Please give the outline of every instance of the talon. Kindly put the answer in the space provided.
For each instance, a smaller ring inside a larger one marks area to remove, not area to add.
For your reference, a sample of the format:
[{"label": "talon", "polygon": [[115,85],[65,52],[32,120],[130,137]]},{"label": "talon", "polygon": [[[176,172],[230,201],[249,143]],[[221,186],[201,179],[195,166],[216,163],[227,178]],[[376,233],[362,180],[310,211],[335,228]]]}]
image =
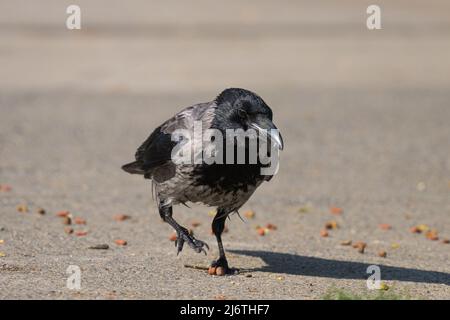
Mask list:
[{"label": "talon", "polygon": [[200,240],[195,239],[192,235],[190,235],[187,229],[183,228],[181,230],[177,232],[177,238],[175,241],[175,245],[177,249],[177,256],[182,250],[185,242],[187,242],[191,248],[192,248],[198,253],[202,252],[206,255],[208,254],[207,253],[203,247],[206,247],[209,251],[209,246],[204,242]]}]

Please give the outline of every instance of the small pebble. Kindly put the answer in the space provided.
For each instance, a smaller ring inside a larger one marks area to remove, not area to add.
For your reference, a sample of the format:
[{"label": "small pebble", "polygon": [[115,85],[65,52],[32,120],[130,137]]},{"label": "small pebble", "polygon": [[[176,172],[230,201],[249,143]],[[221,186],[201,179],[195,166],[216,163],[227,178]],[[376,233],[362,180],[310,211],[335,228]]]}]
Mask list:
[{"label": "small pebble", "polygon": [[320,236],[323,237],[328,237],[329,235],[328,231],[324,229],[323,228],[320,232]]},{"label": "small pebble", "polygon": [[343,242],[342,240],[340,244],[344,246],[348,246],[352,244],[352,240],[344,240]]},{"label": "small pebble", "polygon": [[46,210],[42,208],[38,208],[36,211],[37,213],[41,215],[45,215],[46,214]]},{"label": "small pebble", "polygon": [[426,184],[423,182],[419,182],[416,187],[418,191],[422,192],[422,191],[426,190]]}]

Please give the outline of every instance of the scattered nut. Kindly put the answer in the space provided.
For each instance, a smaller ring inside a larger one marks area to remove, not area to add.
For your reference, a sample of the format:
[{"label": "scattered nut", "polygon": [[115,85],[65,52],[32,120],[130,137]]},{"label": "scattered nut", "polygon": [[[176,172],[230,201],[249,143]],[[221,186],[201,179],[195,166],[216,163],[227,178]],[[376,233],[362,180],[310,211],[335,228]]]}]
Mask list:
[{"label": "scattered nut", "polygon": [[425,233],[426,238],[430,240],[435,241],[439,240],[438,234],[436,230],[430,230]]},{"label": "scattered nut", "polygon": [[387,252],[383,250],[379,250],[381,251],[378,251],[378,256],[381,257],[385,258],[387,256]]},{"label": "scattered nut", "polygon": [[392,249],[398,249],[400,246],[400,244],[396,243],[392,243],[391,246]]},{"label": "scattered nut", "polygon": [[364,242],[360,242],[362,241],[358,242],[357,242],[353,244],[353,248],[359,249],[358,250],[359,253],[364,253],[365,249],[367,246],[368,245]]},{"label": "scattered nut", "polygon": [[332,206],[331,208],[330,206],[330,213],[336,215],[341,215],[343,213],[343,209],[341,208]]},{"label": "scattered nut", "polygon": [[267,229],[272,230],[277,230],[277,226],[273,224],[269,223],[266,225],[266,227]]},{"label": "scattered nut", "polygon": [[20,205],[19,205],[16,207],[17,211],[23,213],[28,212],[28,208],[27,205],[23,204],[22,204]]},{"label": "scattered nut", "polygon": [[411,233],[421,233],[421,230],[415,226],[413,227],[411,227],[410,230]]},{"label": "scattered nut", "polygon": [[76,217],[75,216],[74,221],[75,224],[84,225],[86,224],[86,220],[82,218],[78,217]]},{"label": "scattered nut", "polygon": [[177,239],[177,234],[176,233],[172,233],[169,238],[170,241],[176,241]]},{"label": "scattered nut", "polygon": [[45,215],[46,214],[46,210],[42,208],[38,208],[36,211],[37,213],[41,215]]},{"label": "scattered nut", "polygon": [[0,252],[0,257],[6,257],[6,254],[4,252]]},{"label": "scattered nut", "polygon": [[250,219],[253,219],[255,216],[255,212],[253,210],[249,210],[245,212],[244,215],[246,217]]},{"label": "scattered nut", "polygon": [[345,241],[341,241],[340,244],[344,246],[348,246],[352,244],[352,240],[343,240]]},{"label": "scattered nut", "polygon": [[116,221],[122,221],[132,218],[128,215],[122,214],[116,214],[118,215],[114,215],[113,219]]},{"label": "scattered nut", "polygon": [[306,213],[310,212],[311,207],[307,205],[304,206],[299,208],[298,211],[300,213]]},{"label": "scattered nut", "polygon": [[12,187],[8,185],[0,185],[0,192],[10,192],[12,189]]},{"label": "scattered nut", "polygon": [[442,238],[442,243],[447,244],[449,244],[450,243],[450,239],[444,238],[443,240]]},{"label": "scattered nut", "polygon": [[65,227],[64,230],[64,232],[68,234],[72,234],[74,232],[73,228],[69,227]]},{"label": "scattered nut", "polygon": [[127,241],[122,239],[117,239],[114,241],[117,245],[121,246],[125,246],[127,245]]},{"label": "scattered nut", "polygon": [[70,212],[68,211],[60,211],[55,214],[59,217],[66,217],[70,215]]},{"label": "scattered nut", "polygon": [[384,282],[380,283],[379,291],[380,290],[389,290],[390,287],[385,283]]},{"label": "scattered nut", "polygon": [[328,237],[329,235],[328,231],[326,229],[322,229],[320,232],[320,236],[323,237]]},{"label": "scattered nut", "polygon": [[325,228],[329,230],[333,229],[333,230],[338,228],[338,226],[337,222],[333,220],[334,221],[329,221],[325,223]]},{"label": "scattered nut", "polygon": [[262,236],[266,235],[267,231],[266,231],[267,229],[260,227],[257,229],[257,233],[261,236]]},{"label": "scattered nut", "polygon": [[220,266],[216,268],[215,273],[218,276],[224,276],[225,274],[225,269],[222,267]]},{"label": "scattered nut", "polygon": [[201,225],[202,224],[198,221],[193,221],[191,224],[192,227],[195,228]]},{"label": "scattered nut", "polygon": [[208,212],[208,216],[214,217],[216,214],[216,210],[211,210]]},{"label": "scattered nut", "polygon": [[63,218],[63,224],[67,225],[71,225],[72,221],[70,217],[68,216],[67,216]]},{"label": "scattered nut", "polygon": [[211,275],[215,275],[216,273],[216,267],[214,267],[210,266],[208,269],[208,274]]},{"label": "scattered nut", "polygon": [[416,226],[420,231],[421,232],[425,232],[429,230],[429,226],[428,226],[424,224],[421,224]]},{"label": "scattered nut", "polygon": [[76,231],[75,234],[77,236],[83,236],[87,235],[88,232],[86,231]]},{"label": "scattered nut", "polygon": [[392,229],[392,226],[390,224],[382,223],[384,224],[379,224],[379,228],[383,230],[388,230]]}]

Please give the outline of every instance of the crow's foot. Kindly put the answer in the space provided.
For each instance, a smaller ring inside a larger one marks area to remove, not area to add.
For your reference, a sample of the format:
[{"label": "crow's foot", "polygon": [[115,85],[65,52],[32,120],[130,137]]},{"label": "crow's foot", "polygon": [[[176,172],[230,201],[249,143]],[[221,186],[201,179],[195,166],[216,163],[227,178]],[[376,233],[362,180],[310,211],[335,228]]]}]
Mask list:
[{"label": "crow's foot", "polygon": [[217,260],[212,262],[211,265],[208,270],[208,274],[213,275],[223,276],[224,275],[231,275],[238,274],[239,270],[234,268],[230,268],[227,261],[225,257],[222,257]]},{"label": "crow's foot", "polygon": [[177,249],[177,256],[182,250],[185,242],[193,249],[198,253],[202,252],[206,255],[207,254],[204,248],[208,249],[209,251],[209,246],[204,242],[193,237],[186,228],[180,227],[180,229],[177,233],[177,240],[175,241],[175,245]]}]

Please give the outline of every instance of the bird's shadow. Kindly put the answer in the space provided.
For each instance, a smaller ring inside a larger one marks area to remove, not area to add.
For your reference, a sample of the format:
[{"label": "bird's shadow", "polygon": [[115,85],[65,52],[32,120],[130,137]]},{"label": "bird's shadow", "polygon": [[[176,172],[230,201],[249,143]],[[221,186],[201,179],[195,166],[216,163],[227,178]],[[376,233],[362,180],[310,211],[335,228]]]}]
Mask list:
[{"label": "bird's shadow", "polygon": [[[349,261],[344,261],[304,256],[286,253],[282,253],[263,251],[241,250],[229,250],[235,254],[261,258],[265,262],[265,266],[252,269],[247,269],[247,271],[256,271],[295,275],[299,275],[343,279],[360,279],[365,280],[371,275],[366,270],[371,264]],[[381,280],[390,280],[407,281],[421,283],[429,283],[450,285],[450,274],[444,272],[432,271],[383,265],[379,265],[381,273]]]}]

